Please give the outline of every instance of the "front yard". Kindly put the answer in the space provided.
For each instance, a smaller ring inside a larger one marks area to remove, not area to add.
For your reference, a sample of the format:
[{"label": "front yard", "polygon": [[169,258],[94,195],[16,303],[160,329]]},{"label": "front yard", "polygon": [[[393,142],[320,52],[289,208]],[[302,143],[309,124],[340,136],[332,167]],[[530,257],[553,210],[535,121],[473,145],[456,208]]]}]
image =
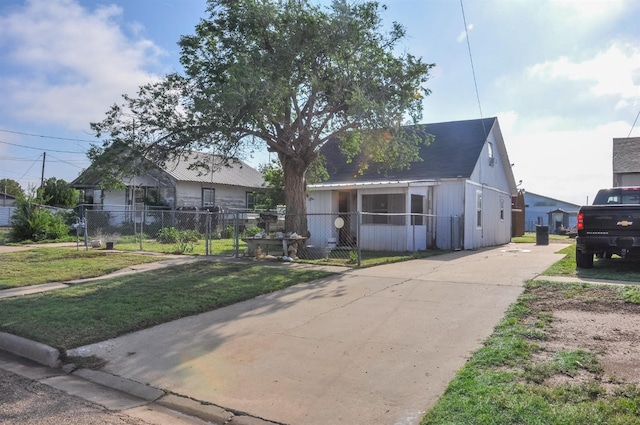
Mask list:
[{"label": "front yard", "polygon": [[[574,244],[557,245],[565,257],[544,273],[549,279],[528,282],[522,296],[510,308],[493,333],[460,371],[441,398],[423,418],[422,424],[640,424],[640,372],[638,348],[640,344],[640,285],[596,285],[552,282],[553,276],[611,279],[640,283],[640,265],[618,259],[596,261],[593,269],[575,271]],[[331,273],[305,268],[271,267],[269,262],[218,262],[203,260],[152,272],[118,277],[35,295],[0,300],[0,330],[40,341],[64,350],[96,342],[186,316],[208,311],[297,284],[323,278]],[[14,286],[33,281],[39,275],[56,276],[56,280],[70,269],[83,269],[72,262],[78,260],[96,273],[103,273],[101,263],[131,257],[143,261],[154,261],[159,258],[130,253],[110,253],[103,250],[81,251],[62,249],[41,248],[16,255],[0,254],[0,261],[22,271],[12,277]],[[370,259],[376,262],[398,261],[404,257],[392,254]]]},{"label": "front yard", "polygon": [[[640,369],[638,365],[640,340],[640,286],[591,285],[580,283],[562,283],[536,280],[528,283],[518,302],[513,304],[492,335],[461,370],[440,399],[422,420],[422,425],[441,424],[554,424],[562,425],[605,424],[640,424]],[[549,269],[545,275],[639,281],[640,268],[638,264],[613,260],[598,260],[594,269],[575,273],[574,244],[561,251],[567,256]]]}]

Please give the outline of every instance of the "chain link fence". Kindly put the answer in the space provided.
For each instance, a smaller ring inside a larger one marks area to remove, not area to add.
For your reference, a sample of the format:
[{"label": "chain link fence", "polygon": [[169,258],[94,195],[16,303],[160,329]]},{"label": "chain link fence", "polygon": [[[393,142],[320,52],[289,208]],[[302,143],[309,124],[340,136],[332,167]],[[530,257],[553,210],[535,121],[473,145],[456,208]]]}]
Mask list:
[{"label": "chain link fence", "polygon": [[[386,252],[415,252],[430,249],[455,250],[462,249],[463,224],[460,217],[446,217],[418,214],[325,213],[300,216],[270,211],[221,211],[216,208],[167,210],[150,208],[136,210],[128,209],[113,210],[83,210],[84,219],[79,228],[85,231],[84,236],[86,246],[112,248],[116,245],[143,251],[194,253],[209,255],[248,256],[264,257],[268,255],[312,260],[337,259],[350,264],[360,264],[363,255],[381,255]],[[301,228],[309,229],[305,234],[290,234],[285,232],[285,220],[291,220]]]}]

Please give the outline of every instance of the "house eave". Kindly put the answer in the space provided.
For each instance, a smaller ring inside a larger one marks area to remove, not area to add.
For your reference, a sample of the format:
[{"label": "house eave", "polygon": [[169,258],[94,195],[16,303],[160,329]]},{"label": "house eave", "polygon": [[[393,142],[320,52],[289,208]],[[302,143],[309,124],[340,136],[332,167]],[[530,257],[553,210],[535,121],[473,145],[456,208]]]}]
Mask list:
[{"label": "house eave", "polygon": [[388,188],[426,186],[433,186],[439,184],[439,180],[411,180],[401,181],[398,180],[394,181],[374,181],[350,183],[323,183],[310,185],[306,186],[311,190],[346,190],[357,189],[367,187],[383,187]]}]

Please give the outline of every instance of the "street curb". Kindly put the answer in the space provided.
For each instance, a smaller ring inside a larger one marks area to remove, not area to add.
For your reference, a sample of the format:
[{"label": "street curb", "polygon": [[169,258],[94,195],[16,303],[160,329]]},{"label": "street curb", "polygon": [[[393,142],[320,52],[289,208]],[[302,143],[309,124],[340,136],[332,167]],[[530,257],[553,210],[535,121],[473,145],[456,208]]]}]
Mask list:
[{"label": "street curb", "polygon": [[223,409],[223,408],[213,405],[204,404],[191,399],[170,394],[154,402],[157,404],[173,410],[181,412],[215,424],[226,424],[231,420],[234,414]]},{"label": "street curb", "polygon": [[193,416],[208,422],[216,424],[241,425],[276,425],[277,423],[250,416],[230,412],[221,407],[211,404],[206,404],[190,398],[169,394],[156,401],[155,404],[160,405],[169,409]]},{"label": "street curb", "polygon": [[79,369],[71,373],[74,375],[97,384],[120,391],[147,401],[155,401],[165,395],[164,391],[155,388],[138,382],[100,371],[88,369]]},{"label": "street curb", "polygon": [[59,350],[47,345],[18,336],[0,331],[0,349],[16,355],[22,357],[29,359],[43,365],[53,368],[59,368],[61,363]]}]

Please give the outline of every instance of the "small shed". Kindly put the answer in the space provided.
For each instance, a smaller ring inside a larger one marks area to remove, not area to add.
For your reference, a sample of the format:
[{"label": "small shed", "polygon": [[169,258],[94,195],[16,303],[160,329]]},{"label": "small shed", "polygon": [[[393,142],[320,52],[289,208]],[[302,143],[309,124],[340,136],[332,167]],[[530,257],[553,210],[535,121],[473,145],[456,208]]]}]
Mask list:
[{"label": "small shed", "polygon": [[558,208],[547,213],[548,217],[549,228],[549,232],[559,234],[573,227],[575,227],[576,213],[575,211],[571,212]]}]

